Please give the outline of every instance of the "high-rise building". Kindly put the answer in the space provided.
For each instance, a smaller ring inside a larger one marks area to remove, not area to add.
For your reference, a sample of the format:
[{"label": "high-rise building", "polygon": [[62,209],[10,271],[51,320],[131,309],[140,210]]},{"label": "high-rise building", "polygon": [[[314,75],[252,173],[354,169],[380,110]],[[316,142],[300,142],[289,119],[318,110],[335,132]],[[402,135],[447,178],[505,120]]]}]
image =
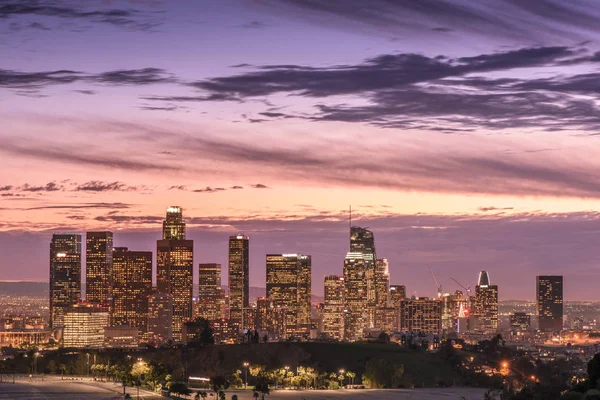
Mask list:
[{"label": "high-rise building", "polygon": [[173,305],[172,296],[167,293],[159,293],[157,292],[150,295],[148,299],[148,342],[154,346],[159,346],[168,343],[173,340],[172,329],[172,321]]},{"label": "high-rise building", "polygon": [[416,333],[423,333],[428,334],[430,333],[437,334],[441,333],[441,302],[436,299],[430,299],[426,297],[414,298],[403,299],[400,304],[400,330]]},{"label": "high-rise building", "polygon": [[169,207],[163,226],[163,240],[157,240],[157,292],[171,294],[173,302],[172,329],[174,342],[182,342],[182,324],[192,318],[193,284],[193,240],[185,240],[185,224],[183,220],[181,208],[177,207]]},{"label": "high-rise building", "polygon": [[286,337],[306,337],[310,333],[311,303],[311,256],[299,254],[267,254],[266,259],[266,280],[267,298],[273,301],[276,307],[286,308],[287,312],[286,321]]},{"label": "high-rise building", "polygon": [[489,275],[486,271],[481,271],[479,275],[478,285],[476,286],[475,295],[475,314],[479,321],[479,328],[484,331],[489,332],[495,332],[498,328],[498,285],[491,285],[491,281]]},{"label": "high-rise building", "polygon": [[275,339],[285,338],[286,318],[286,309],[284,308],[275,306],[274,301],[265,297],[261,297],[257,299],[256,308],[256,318],[255,327],[261,334],[261,339],[263,339],[266,332],[268,338]]},{"label": "high-rise building", "polygon": [[113,236],[112,232],[87,232],[86,237],[86,301],[99,304],[106,304],[109,299],[112,295],[112,264],[113,242]]},{"label": "high-rise building", "polygon": [[536,310],[538,318],[538,326],[541,331],[560,331],[563,327],[563,276],[537,276],[536,286],[537,304]]},{"label": "high-rise building", "polygon": [[368,287],[367,277],[368,271],[374,264],[374,259],[372,254],[368,253],[355,253],[351,252],[346,254],[344,265],[344,339],[350,341],[354,341],[362,339],[364,329],[369,327],[369,312],[367,295]]},{"label": "high-rise building", "polygon": [[465,325],[465,318],[468,318],[469,311],[468,310],[469,298],[463,294],[461,290],[456,290],[454,294],[444,293],[440,299],[441,303],[441,317],[442,321],[441,323],[442,331],[446,333],[451,333],[459,331],[460,320],[463,319],[463,325]]},{"label": "high-rise building", "polygon": [[249,237],[239,234],[234,236],[229,236],[229,318],[231,329],[237,334],[241,328],[243,316],[243,309],[249,307]]},{"label": "high-rise building", "polygon": [[403,285],[391,285],[390,288],[389,292],[390,306],[396,308],[400,307],[400,301],[406,298],[406,287]]},{"label": "high-rise building", "polygon": [[338,340],[342,340],[344,336],[344,278],[336,275],[329,275],[324,277],[324,298],[323,321],[323,333],[329,338]]},{"label": "high-rise building", "polygon": [[182,209],[178,206],[172,206],[167,208],[165,221],[164,219],[163,224],[163,233],[162,240],[186,240],[186,227],[184,219],[183,220]]},{"label": "high-rise building", "polygon": [[128,325],[130,327],[138,328],[142,335],[147,334],[148,320],[148,300],[152,290],[152,252],[144,251],[131,251],[125,247],[118,247],[114,249],[112,274],[113,286],[113,298],[111,312],[111,325],[116,326]]},{"label": "high-rise building", "polygon": [[510,323],[511,329],[515,332],[526,332],[530,330],[531,326],[531,319],[530,315],[524,312],[514,312],[510,317]]},{"label": "high-rise building", "polygon": [[[367,327],[374,327],[376,322],[376,309],[378,305],[378,275],[376,261],[377,260],[375,246],[374,236],[373,232],[365,228],[355,226],[350,227],[350,253],[363,254],[367,256],[364,260],[365,264],[365,278],[367,287],[366,298],[367,301],[366,308],[367,313],[365,323]],[[382,270],[386,267],[383,261],[381,264]]]},{"label": "high-rise building", "polygon": [[198,300],[196,304],[196,309],[194,315],[197,317],[202,317],[210,321],[225,318],[225,295],[224,291],[221,287],[221,264],[209,263],[204,264],[199,264],[199,286]]},{"label": "high-rise building", "polygon": [[107,308],[87,303],[80,303],[70,308],[65,315],[65,326],[63,334],[63,346],[69,348],[103,348],[105,329],[109,324],[109,312]]},{"label": "high-rise building", "polygon": [[376,284],[376,289],[377,307],[381,307],[383,308],[388,306],[389,302],[390,277],[389,272],[389,265],[388,260],[384,258],[385,259],[377,259],[376,262],[375,276]]},{"label": "high-rise building", "polygon": [[58,328],[64,326],[64,318],[66,311],[77,303],[81,297],[81,235],[77,234],[54,234],[50,246],[50,304],[49,302],[50,319],[49,324],[51,328]]}]

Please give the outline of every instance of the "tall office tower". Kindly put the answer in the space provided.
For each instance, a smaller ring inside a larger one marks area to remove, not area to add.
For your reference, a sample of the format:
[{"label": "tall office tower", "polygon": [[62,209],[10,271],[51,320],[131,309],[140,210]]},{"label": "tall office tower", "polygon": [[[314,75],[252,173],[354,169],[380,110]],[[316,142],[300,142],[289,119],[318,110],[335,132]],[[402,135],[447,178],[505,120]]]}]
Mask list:
[{"label": "tall office tower", "polygon": [[377,307],[387,307],[389,303],[389,294],[390,284],[389,265],[388,260],[384,258],[385,259],[376,259],[376,268],[375,272],[376,286]]},{"label": "tall office tower", "polygon": [[264,340],[264,335],[266,334],[268,338],[274,339],[285,338],[285,318],[286,312],[285,308],[277,307],[275,306],[274,301],[265,297],[261,297],[257,299],[256,308],[256,320],[255,325],[261,336],[261,341]]},{"label": "tall office tower", "polygon": [[63,334],[63,347],[72,348],[103,348],[105,328],[109,326],[109,312],[107,308],[87,303],[80,303],[70,308],[65,315],[65,326]]},{"label": "tall office tower", "polygon": [[400,330],[404,331],[427,334],[432,333],[437,334],[441,333],[441,302],[436,299],[430,299],[426,297],[403,299],[400,303]]},{"label": "tall office tower", "polygon": [[202,317],[210,321],[225,318],[225,297],[223,289],[221,287],[221,264],[209,263],[199,264],[199,289],[197,306],[194,316]]},{"label": "tall office tower", "polygon": [[368,271],[374,263],[373,255],[369,253],[355,253],[351,252],[346,254],[344,265],[344,340],[353,341],[362,339],[364,329],[369,327],[369,314],[367,294],[368,287],[367,276]]},{"label": "tall office tower", "polygon": [[112,265],[113,243],[113,232],[87,232],[86,237],[86,300],[93,303],[106,304],[108,300],[112,295]]},{"label": "tall office tower", "polygon": [[273,301],[275,306],[286,308],[287,312],[286,321],[286,337],[306,336],[310,333],[311,303],[311,256],[299,254],[267,254],[266,259],[266,280],[267,298]]},{"label": "tall office tower", "polygon": [[172,206],[167,208],[165,221],[164,219],[163,224],[163,233],[162,240],[185,240],[186,236],[186,227],[185,222],[182,215],[182,209],[178,206]]},{"label": "tall office tower", "polygon": [[324,277],[324,299],[323,322],[323,331],[328,338],[338,340],[342,340],[344,335],[344,278],[336,275],[330,275]]},{"label": "tall office tower", "polygon": [[64,326],[64,318],[66,311],[78,302],[81,297],[81,235],[77,234],[54,234],[50,246],[50,285],[49,289],[50,299],[49,305],[50,317],[49,324],[51,328],[56,328]]},{"label": "tall office tower", "polygon": [[239,234],[234,236],[229,236],[229,319],[231,328],[236,335],[241,330],[243,315],[243,309],[249,307],[249,237]]},{"label": "tall office tower", "polygon": [[490,331],[495,332],[498,328],[498,285],[491,285],[491,281],[489,275],[486,271],[481,271],[479,275],[478,285],[476,286],[475,295],[475,313],[478,318],[480,329],[484,331]]},{"label": "tall office tower", "polygon": [[403,285],[391,285],[390,288],[389,292],[390,306],[396,308],[400,307],[400,301],[406,298],[406,287]]},{"label": "tall office tower", "polygon": [[181,207],[169,207],[163,226],[163,239],[157,241],[157,292],[171,294],[173,301],[173,312],[172,321],[173,341],[182,342],[182,324],[192,318],[193,284],[193,240],[185,240],[185,223],[182,217]]},{"label": "tall office tower", "polygon": [[154,346],[159,346],[163,344],[168,343],[173,339],[172,330],[173,300],[170,294],[157,292],[150,295],[148,299],[148,326],[147,330],[148,334],[148,342]]},{"label": "tall office tower", "polygon": [[147,332],[148,322],[148,299],[152,291],[152,252],[142,251],[131,251],[125,247],[116,247],[113,253],[113,267],[112,271],[113,289],[113,297],[111,313],[111,325],[116,326],[129,325],[127,326],[138,328],[143,337]]},{"label": "tall office tower", "polygon": [[540,331],[560,331],[563,327],[563,276],[537,276],[536,283],[537,306],[536,309]]},{"label": "tall office tower", "polygon": [[366,273],[365,277],[367,285],[367,291],[366,295],[367,301],[367,318],[365,322],[368,327],[375,327],[375,322],[376,310],[378,302],[377,295],[377,274],[376,259],[377,261],[375,246],[374,235],[372,231],[358,226],[352,226],[350,229],[350,252],[370,255],[365,260]]}]

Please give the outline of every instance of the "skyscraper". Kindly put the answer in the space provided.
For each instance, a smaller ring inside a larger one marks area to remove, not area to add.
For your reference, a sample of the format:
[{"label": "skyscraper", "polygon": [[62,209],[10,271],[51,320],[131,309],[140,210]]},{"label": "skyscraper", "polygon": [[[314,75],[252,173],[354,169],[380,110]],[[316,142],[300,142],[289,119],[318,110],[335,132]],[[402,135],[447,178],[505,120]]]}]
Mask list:
[{"label": "skyscraper", "polygon": [[346,255],[344,263],[344,340],[354,341],[362,339],[364,329],[369,327],[369,312],[367,294],[368,287],[367,276],[369,270],[374,264],[374,259],[372,254],[368,253],[355,253],[351,252]]},{"label": "skyscraper", "polygon": [[86,301],[94,303],[105,304],[112,295],[112,264],[113,242],[113,236],[112,232],[87,232],[86,237]]},{"label": "skyscraper", "polygon": [[390,288],[389,294],[390,302],[390,306],[397,308],[400,306],[400,301],[406,298],[406,287],[403,285],[391,285]]},{"label": "skyscraper", "polygon": [[233,332],[237,335],[242,325],[243,313],[243,309],[249,307],[249,237],[239,234],[234,236],[229,236],[229,309],[230,315],[229,319]]},{"label": "skyscraper", "polygon": [[195,315],[212,321],[225,318],[225,295],[221,285],[221,264],[210,263],[202,264],[199,264],[199,287],[197,307]]},{"label": "skyscraper", "polygon": [[157,292],[171,294],[173,302],[173,315],[172,322],[173,340],[181,343],[183,322],[190,320],[192,316],[193,286],[193,240],[185,240],[185,225],[180,207],[169,207],[163,226],[163,240],[157,240]]},{"label": "skyscraper", "polygon": [[266,259],[266,276],[267,298],[272,300],[276,307],[286,308],[287,312],[286,319],[286,337],[306,336],[310,333],[311,303],[311,256],[299,254],[267,254]]},{"label": "skyscraper", "polygon": [[376,259],[376,266],[375,275],[376,297],[377,307],[383,308],[388,306],[389,300],[390,277],[389,274],[389,265],[388,260],[384,258],[385,259]]},{"label": "skyscraper", "polygon": [[479,321],[480,330],[495,332],[498,328],[498,285],[491,285],[491,281],[489,275],[486,271],[481,271],[479,275],[478,284],[475,291],[475,314]]},{"label": "skyscraper", "polygon": [[[366,306],[367,312],[366,318],[364,322],[367,327],[375,327],[376,309],[378,305],[378,283],[378,275],[376,263],[377,258],[376,254],[374,236],[373,232],[365,228],[356,226],[352,226],[350,230],[350,253],[363,254],[368,256],[364,258],[365,268],[365,278],[367,287],[366,298],[367,302]],[[385,266],[382,261],[382,271]]]},{"label": "skyscraper", "polygon": [[56,328],[64,326],[64,318],[66,311],[78,302],[81,297],[81,235],[77,234],[54,234],[50,246],[50,305],[49,303],[50,319],[49,323],[51,328]]},{"label": "skyscraper", "polygon": [[563,327],[563,276],[537,276],[536,283],[537,306],[536,309],[539,325],[539,329],[543,331],[560,331]]},{"label": "skyscraper", "polygon": [[427,334],[432,333],[437,334],[441,333],[441,302],[436,299],[430,299],[426,297],[405,299],[400,302],[400,330],[403,331],[423,333]]},{"label": "skyscraper", "polygon": [[163,224],[163,240],[185,240],[186,236],[186,227],[185,222],[182,215],[182,209],[178,206],[172,206],[167,208],[165,221],[164,219]]},{"label": "skyscraper", "polygon": [[342,340],[344,335],[344,278],[336,275],[330,275],[324,277],[324,299],[323,322],[323,331],[327,337],[338,340]]},{"label": "skyscraper", "polygon": [[131,251],[124,247],[116,247],[113,253],[113,267],[112,271],[113,289],[113,298],[111,314],[111,324],[114,326],[127,325],[138,328],[142,336],[147,332],[148,322],[148,299],[152,291],[152,252],[142,251]]},{"label": "skyscraper", "polygon": [[172,340],[172,316],[173,308],[172,295],[165,293],[154,293],[149,296],[148,305],[148,342],[153,345],[156,346],[167,343]]}]

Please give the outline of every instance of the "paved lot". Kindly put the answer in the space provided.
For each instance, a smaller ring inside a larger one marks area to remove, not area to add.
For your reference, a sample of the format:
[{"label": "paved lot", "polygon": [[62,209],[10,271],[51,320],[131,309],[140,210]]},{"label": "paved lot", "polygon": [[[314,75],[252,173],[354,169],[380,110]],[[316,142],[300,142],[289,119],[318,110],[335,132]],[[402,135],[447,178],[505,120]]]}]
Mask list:
[{"label": "paved lot", "polygon": [[[105,400],[122,399],[122,387],[110,383],[106,383],[83,381],[76,381],[47,378],[43,380],[39,379],[30,380],[26,378],[17,378],[15,384],[9,383],[4,383],[0,384],[0,399],[23,400]],[[145,391],[140,391],[140,399],[159,399],[161,397]],[[135,399],[137,395],[137,391],[132,388],[128,388],[127,392]]]},{"label": "paved lot", "polygon": [[[366,400],[459,400],[463,399],[470,400],[483,400],[485,391],[481,389],[463,388],[441,388],[437,389],[407,389],[385,390],[320,390],[300,391],[282,390],[272,391],[270,395],[265,396],[265,400],[343,400],[347,399]],[[251,391],[227,391],[227,399],[230,399],[232,394],[237,394],[239,400],[253,400]],[[213,400],[216,398],[209,396],[208,400]]]}]

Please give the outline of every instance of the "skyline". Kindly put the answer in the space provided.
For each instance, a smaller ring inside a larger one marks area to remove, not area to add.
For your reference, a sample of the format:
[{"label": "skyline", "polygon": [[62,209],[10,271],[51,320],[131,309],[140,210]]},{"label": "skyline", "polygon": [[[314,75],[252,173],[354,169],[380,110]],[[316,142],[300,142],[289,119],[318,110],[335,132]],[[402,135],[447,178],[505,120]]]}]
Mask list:
[{"label": "skyline", "polygon": [[388,259],[392,284],[406,285],[408,293],[432,297],[436,290],[427,269],[431,267],[447,291],[455,286],[450,277],[474,288],[479,270],[489,271],[501,299],[535,299],[536,275],[564,275],[566,300],[599,300],[593,283],[599,278],[597,236],[600,231],[600,197],[597,89],[600,47],[592,40],[600,22],[600,12],[591,0],[572,4],[550,1],[536,3],[443,1],[418,4],[373,1],[369,10],[352,1],[331,1],[319,8],[316,1],[231,0],[222,2],[94,1],[88,3],[0,0],[0,120],[0,280],[47,280],[47,247],[53,232],[111,231],[115,234],[114,246],[154,252],[165,207],[175,203],[185,210],[189,238],[195,241],[194,274],[199,263],[227,263],[227,238],[240,232],[251,237],[250,285],[265,287],[265,254],[290,252],[312,255],[313,293],[323,296],[322,276],[341,275],[347,247],[348,206],[352,203],[354,224],[370,228],[376,234],[378,254]]}]

